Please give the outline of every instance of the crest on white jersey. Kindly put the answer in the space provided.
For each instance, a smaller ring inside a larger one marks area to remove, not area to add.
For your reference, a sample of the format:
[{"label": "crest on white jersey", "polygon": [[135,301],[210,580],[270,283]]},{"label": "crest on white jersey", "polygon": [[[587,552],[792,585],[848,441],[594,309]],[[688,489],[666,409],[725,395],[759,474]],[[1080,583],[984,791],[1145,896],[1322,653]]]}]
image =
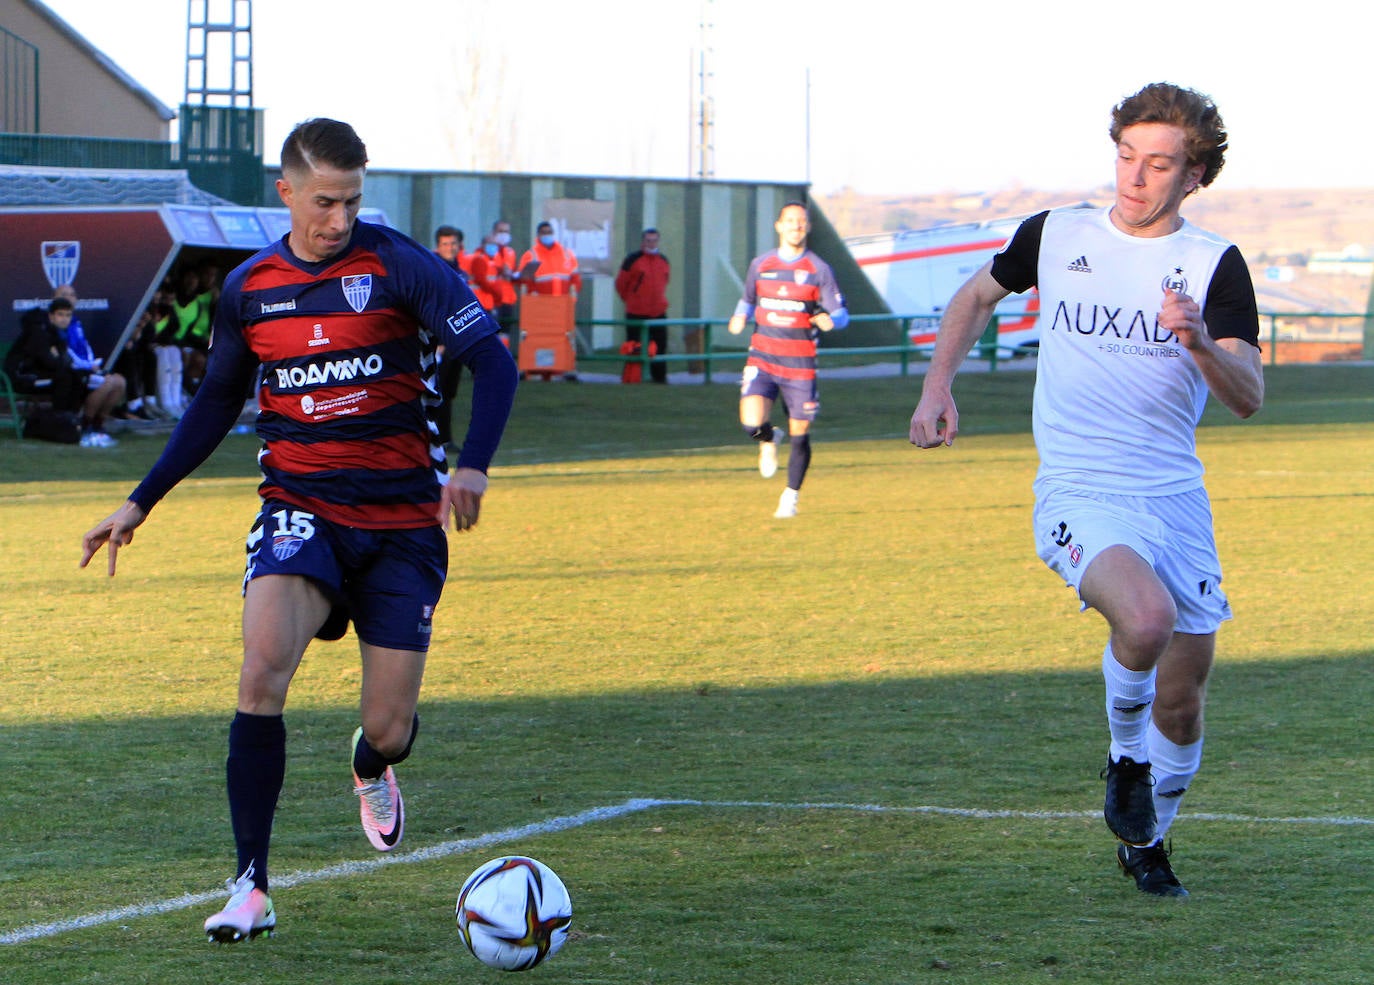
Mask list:
[{"label": "crest on white jersey", "polygon": [[372,287],[372,274],[362,274],[360,275],[347,275],[342,278],[342,286],[345,297],[351,308],[356,312],[361,313],[368,303]]},{"label": "crest on white jersey", "polygon": [[1175,267],[1173,271],[1164,278],[1162,282],[1162,287],[1166,290],[1185,295],[1188,293],[1188,284],[1187,280],[1183,275],[1183,270],[1179,267]]}]

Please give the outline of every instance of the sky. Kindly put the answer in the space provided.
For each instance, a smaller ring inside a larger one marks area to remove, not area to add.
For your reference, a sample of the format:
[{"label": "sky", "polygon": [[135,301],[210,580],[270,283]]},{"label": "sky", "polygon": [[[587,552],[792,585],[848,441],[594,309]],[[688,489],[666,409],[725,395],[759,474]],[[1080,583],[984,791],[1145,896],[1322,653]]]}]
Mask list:
[{"label": "sky", "polygon": [[[1171,81],[1212,95],[1231,134],[1231,151],[1216,188],[1368,187],[1374,182],[1367,8],[1343,0],[1253,1],[1237,16],[1232,4],[1165,6],[1034,0],[915,4],[881,0],[511,0],[259,0],[253,9],[253,103],[264,110],[267,164],[278,162],[280,144],[295,122],[319,115],[347,120],[365,140],[373,169],[501,171],[678,179],[698,176],[698,130],[694,110],[705,65],[713,107],[712,176],[725,181],[811,182],[814,192],[916,195],[1008,189],[1081,190],[1111,183],[1113,153],[1107,133],[1111,106],[1149,81]],[[107,0],[45,0],[49,7],[172,110],[184,100],[187,0],[139,0],[113,9]],[[228,12],[229,0],[208,0],[212,15]]]}]

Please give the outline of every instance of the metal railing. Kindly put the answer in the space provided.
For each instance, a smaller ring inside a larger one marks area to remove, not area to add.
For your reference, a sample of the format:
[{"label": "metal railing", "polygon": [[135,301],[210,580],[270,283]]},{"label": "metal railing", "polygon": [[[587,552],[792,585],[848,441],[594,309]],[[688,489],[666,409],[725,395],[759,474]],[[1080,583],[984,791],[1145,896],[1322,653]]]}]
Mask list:
[{"label": "metal railing", "polygon": [[[1265,344],[1268,365],[1277,365],[1281,362],[1345,361],[1363,358],[1374,343],[1367,335],[1374,323],[1374,312],[1354,313],[1308,312],[1260,312],[1261,326],[1261,342]],[[1289,353],[1318,357],[1312,358],[1280,359]]]},{"label": "metal railing", "polygon": [[[690,331],[699,330],[701,334],[701,351],[650,355],[646,352],[629,355],[615,351],[595,349],[582,329],[600,326],[623,327],[628,323],[623,319],[590,319],[577,322],[578,363],[638,363],[646,370],[651,362],[673,365],[701,363],[704,382],[711,383],[719,363],[740,364],[747,358],[749,330],[732,337],[742,340],[741,344],[718,348],[716,330],[725,331],[729,318],[665,319],[634,320],[637,325]],[[895,357],[902,377],[910,374],[912,363],[928,362],[934,345],[911,342],[912,329],[930,322],[939,315],[923,314],[891,314],[851,315],[850,324],[890,323],[897,329],[895,342],[856,346],[823,346],[818,353],[822,360]],[[1020,319],[1021,314],[994,317],[972,353],[973,357],[987,360],[991,370],[1000,362],[1034,353],[1034,347],[1001,345],[997,340],[998,320],[1003,317]]]},{"label": "metal railing", "polygon": [[[1261,326],[1260,338],[1269,365],[1360,358],[1365,324],[1374,314],[1317,312],[1260,312]],[[747,358],[748,330],[737,337],[743,343],[722,348],[716,346],[716,329],[724,331],[729,318],[669,318],[634,321],[637,325],[701,332],[701,350],[650,355],[645,350],[633,355],[594,347],[584,330],[604,326],[625,327],[626,319],[590,319],[577,322],[577,359],[578,363],[615,364],[639,363],[644,373],[651,362],[673,365],[702,364],[704,382],[710,383],[720,364],[740,364]],[[820,360],[896,357],[899,376],[909,375],[913,364],[929,362],[934,344],[911,342],[913,329],[939,319],[939,313],[851,315],[851,325],[887,322],[898,329],[896,342],[857,346],[823,346],[818,353]],[[1036,354],[1037,345],[1006,345],[998,342],[998,330],[1001,319],[1022,319],[1022,314],[995,315],[969,355],[986,361],[991,372],[1002,362]],[[1324,351],[1315,358],[1280,358],[1316,354],[1319,346]],[[1330,323],[1329,329],[1313,328],[1310,322]]]}]

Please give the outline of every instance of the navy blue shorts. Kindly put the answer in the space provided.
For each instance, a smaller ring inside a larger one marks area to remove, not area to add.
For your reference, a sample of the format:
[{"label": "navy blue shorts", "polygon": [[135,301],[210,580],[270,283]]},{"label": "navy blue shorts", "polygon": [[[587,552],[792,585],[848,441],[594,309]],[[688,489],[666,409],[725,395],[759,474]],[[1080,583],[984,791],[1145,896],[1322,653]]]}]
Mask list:
[{"label": "navy blue shorts", "polygon": [[806,380],[792,380],[780,378],[751,365],[745,365],[741,380],[741,396],[761,396],[770,401],[776,401],[780,395],[789,419],[815,422],[819,414],[820,408],[816,378]]},{"label": "navy blue shorts", "polygon": [[342,637],[351,619],[360,640],[378,647],[423,652],[429,648],[433,618],[446,578],[449,545],[443,526],[410,529],[371,530],[342,525],[278,501],[265,501],[248,536],[244,590],[251,579],[265,575],[305,576],[315,582],[334,606],[316,638],[331,640]]}]

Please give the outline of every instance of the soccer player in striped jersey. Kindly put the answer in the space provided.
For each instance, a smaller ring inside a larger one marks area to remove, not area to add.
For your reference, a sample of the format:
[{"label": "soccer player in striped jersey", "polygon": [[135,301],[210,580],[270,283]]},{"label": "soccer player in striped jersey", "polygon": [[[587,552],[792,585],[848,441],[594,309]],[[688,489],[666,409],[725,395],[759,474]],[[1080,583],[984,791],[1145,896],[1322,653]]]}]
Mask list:
[{"label": "soccer player in striped jersey", "polygon": [[1205,692],[1220,624],[1230,618],[1194,434],[1209,394],[1242,419],[1259,411],[1264,392],[1256,300],[1246,264],[1236,246],[1185,221],[1179,212],[1185,197],[1210,184],[1223,165],[1228,135],[1210,98],[1168,83],[1148,85],[1113,108],[1110,135],[1116,147],[1116,197],[1110,208],[1075,207],[1040,213],[1023,223],[1006,247],[959,289],[946,310],[909,434],[922,449],[952,444],[960,427],[951,389],[954,375],[1003,297],[1037,286],[1041,296],[1040,339],[1032,425],[1041,464],[1035,480],[1034,531],[1040,558],[1106,620],[1110,635],[1102,657],[1109,735],[1103,819],[1119,840],[1117,860],[1143,893],[1186,897],[1163,843],[1201,759]]},{"label": "soccer player in striped jersey", "polygon": [[747,270],[743,295],[727,326],[731,334],[740,334],[751,317],[755,324],[741,384],[740,421],[746,433],[759,443],[759,472],[770,479],[777,470],[777,451],[785,433],[770,422],[773,404],[781,395],[788,418],[787,434],[789,438],[788,482],[774,515],[786,519],[797,514],[799,493],[811,460],[809,429],[821,410],[815,373],[818,333],[847,327],[849,314],[831,268],[806,246],[810,228],[808,209],[802,202],[787,202],[780,211],[775,226],[780,245],[754,259]]},{"label": "soccer player in striped jersey", "polygon": [[[449,518],[460,532],[476,525],[492,461],[510,411],[519,374],[492,318],[483,310],[453,266],[393,229],[358,221],[367,158],[365,146],[349,125],[319,118],[297,126],[283,145],[278,192],[290,213],[290,232],[229,273],[217,309],[205,379],[156,464],[123,505],[84,536],[82,567],[106,544],[113,577],[118,553],[160,499],[204,461],[234,426],[250,386],[257,394],[261,507],[248,537],[243,610],[243,656],[236,715],[230,724],[226,779],[239,876],[228,881],[229,902],[203,925],[210,940],[232,942],[273,931],[276,920],[267,879],[269,840],[285,769],[284,707],[289,685],[312,638],[339,639],[351,620],[358,636],[362,663],[361,724],[352,737],[351,766],[364,832],[378,851],[393,849],[403,836],[404,806],[392,767],[408,756],[418,729],[417,705],[434,612],[447,574]],[[455,467],[450,474],[435,422],[437,344],[473,375],[471,422]]]}]

